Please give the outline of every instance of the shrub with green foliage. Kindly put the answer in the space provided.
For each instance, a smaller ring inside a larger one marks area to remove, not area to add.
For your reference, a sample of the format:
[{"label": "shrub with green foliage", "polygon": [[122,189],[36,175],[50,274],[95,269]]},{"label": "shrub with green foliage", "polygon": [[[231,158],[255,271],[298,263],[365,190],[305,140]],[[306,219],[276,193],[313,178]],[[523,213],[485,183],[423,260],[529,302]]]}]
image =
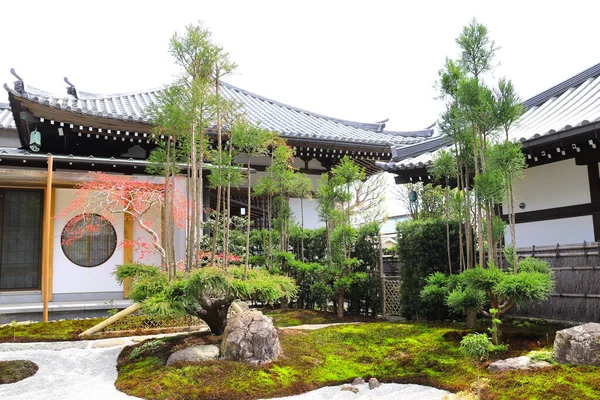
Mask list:
[{"label": "shrub with green foliage", "polygon": [[[446,222],[438,219],[428,219],[426,220],[406,221],[400,222],[397,226],[397,254],[402,264],[400,275],[402,280],[401,293],[401,312],[404,317],[411,319],[421,317],[433,318],[438,317],[438,311],[436,307],[422,301],[420,294],[426,282],[426,278],[434,272],[448,272],[448,259],[446,241]],[[450,222],[450,230],[452,265],[458,265],[459,252],[458,231],[458,223]]]},{"label": "shrub with green foliage", "polygon": [[120,283],[126,278],[134,278],[130,295],[133,300],[140,302],[147,313],[163,316],[181,316],[188,315],[195,316],[203,320],[215,334],[222,334],[225,328],[227,314],[230,304],[236,299],[261,301],[267,303],[273,303],[282,298],[294,298],[297,294],[297,288],[292,279],[284,276],[272,275],[263,270],[254,270],[248,271],[248,278],[243,280],[243,269],[237,266],[227,269],[208,267],[196,268],[189,272],[181,272],[173,279],[169,280],[165,274],[152,272],[153,269],[158,271],[157,267],[140,265],[133,265],[119,266],[115,274]]}]

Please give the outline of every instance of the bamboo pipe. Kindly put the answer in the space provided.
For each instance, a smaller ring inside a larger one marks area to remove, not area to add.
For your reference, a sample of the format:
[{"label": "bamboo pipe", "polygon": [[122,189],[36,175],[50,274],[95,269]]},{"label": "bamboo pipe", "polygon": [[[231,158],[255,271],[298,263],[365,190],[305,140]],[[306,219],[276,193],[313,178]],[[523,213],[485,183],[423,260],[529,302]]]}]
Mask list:
[{"label": "bamboo pipe", "polygon": [[130,306],[114,315],[96,325],[89,329],[78,335],[81,337],[87,336],[98,332],[108,326],[122,318],[136,311],[141,307],[141,303],[135,303]]}]

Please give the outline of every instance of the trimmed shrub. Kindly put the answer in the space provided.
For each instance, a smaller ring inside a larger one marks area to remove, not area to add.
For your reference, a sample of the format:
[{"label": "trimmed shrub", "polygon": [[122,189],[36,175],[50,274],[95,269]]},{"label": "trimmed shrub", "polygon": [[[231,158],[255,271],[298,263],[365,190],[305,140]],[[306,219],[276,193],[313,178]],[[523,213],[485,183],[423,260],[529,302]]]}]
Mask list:
[{"label": "trimmed shrub", "polygon": [[[427,277],[436,272],[448,273],[448,262],[446,240],[446,221],[438,219],[427,219],[429,220],[404,221],[397,224],[397,254],[402,264],[400,275],[402,280],[401,291],[401,314],[408,319],[423,318],[433,319],[440,316],[435,302],[423,301],[420,295],[421,291],[425,285]],[[450,222],[451,257],[453,269],[458,269],[459,255],[458,223]]]}]

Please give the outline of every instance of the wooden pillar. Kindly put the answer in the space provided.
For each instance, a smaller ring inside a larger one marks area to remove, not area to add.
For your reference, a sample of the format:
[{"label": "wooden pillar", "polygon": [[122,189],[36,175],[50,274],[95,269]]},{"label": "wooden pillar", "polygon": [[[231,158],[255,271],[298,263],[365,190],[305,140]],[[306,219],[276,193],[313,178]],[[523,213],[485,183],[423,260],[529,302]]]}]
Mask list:
[{"label": "wooden pillar", "polygon": [[53,196],[52,183],[52,179],[53,159],[51,155],[48,158],[48,165],[45,194],[43,219],[43,228],[42,261],[42,288],[43,310],[43,321],[48,323],[48,303],[51,297],[51,279],[52,267],[51,269],[52,243],[53,236],[52,229]]},{"label": "wooden pillar", "polygon": [[[599,162],[595,161],[594,162],[587,164],[588,175],[590,194],[590,199],[592,204],[596,205],[600,204],[600,175],[598,163]],[[592,213],[594,234],[594,241],[600,241],[600,212],[597,211]]]},{"label": "wooden pillar", "polygon": [[[127,246],[124,246],[123,259],[123,264],[129,264],[133,263],[133,239],[134,221],[132,217],[128,214],[124,214],[124,242],[128,244]],[[125,278],[123,284],[123,295],[127,299],[131,291],[131,278]]]}]

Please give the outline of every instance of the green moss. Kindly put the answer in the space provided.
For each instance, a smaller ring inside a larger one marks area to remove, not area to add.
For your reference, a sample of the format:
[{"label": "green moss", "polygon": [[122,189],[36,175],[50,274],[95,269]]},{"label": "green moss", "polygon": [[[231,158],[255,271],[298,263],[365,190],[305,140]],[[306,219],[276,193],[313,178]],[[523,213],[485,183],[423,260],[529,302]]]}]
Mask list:
[{"label": "green moss", "polygon": [[264,314],[272,318],[273,322],[276,327],[282,327],[297,326],[307,324],[323,324],[345,322],[370,322],[374,319],[366,317],[346,315],[343,319],[338,318],[336,314],[322,311],[291,309],[283,309],[279,310],[263,310]]},{"label": "green moss", "polygon": [[34,363],[30,361],[26,360],[13,360],[9,361],[0,361],[0,384],[5,384],[14,383],[22,380],[34,375],[38,370],[38,366]]},{"label": "green moss", "polygon": [[[469,390],[475,381],[477,372],[473,363],[461,355],[458,344],[465,333],[447,325],[432,325],[416,323],[395,323],[379,322],[355,325],[344,325],[306,332],[279,331],[284,356],[272,363],[262,366],[249,366],[238,362],[216,361],[172,367],[163,366],[171,350],[182,347],[182,338],[172,338],[161,348],[162,354],[142,354],[133,361],[127,361],[127,350],[120,357],[117,387],[130,395],[155,399],[184,399],[191,398],[245,400],[293,395],[328,385],[346,383],[358,376],[366,378],[375,377],[384,382],[413,383],[429,385],[455,392]],[[485,399],[571,399],[600,398],[600,368],[557,365],[549,369],[538,371],[519,371],[495,374],[482,370],[482,377],[490,381],[483,393]],[[539,337],[530,332],[531,340],[525,341],[516,336],[505,337],[511,344],[511,356],[526,354],[530,346],[538,346]],[[195,340],[210,341],[219,339],[211,336],[197,336]]]}]

